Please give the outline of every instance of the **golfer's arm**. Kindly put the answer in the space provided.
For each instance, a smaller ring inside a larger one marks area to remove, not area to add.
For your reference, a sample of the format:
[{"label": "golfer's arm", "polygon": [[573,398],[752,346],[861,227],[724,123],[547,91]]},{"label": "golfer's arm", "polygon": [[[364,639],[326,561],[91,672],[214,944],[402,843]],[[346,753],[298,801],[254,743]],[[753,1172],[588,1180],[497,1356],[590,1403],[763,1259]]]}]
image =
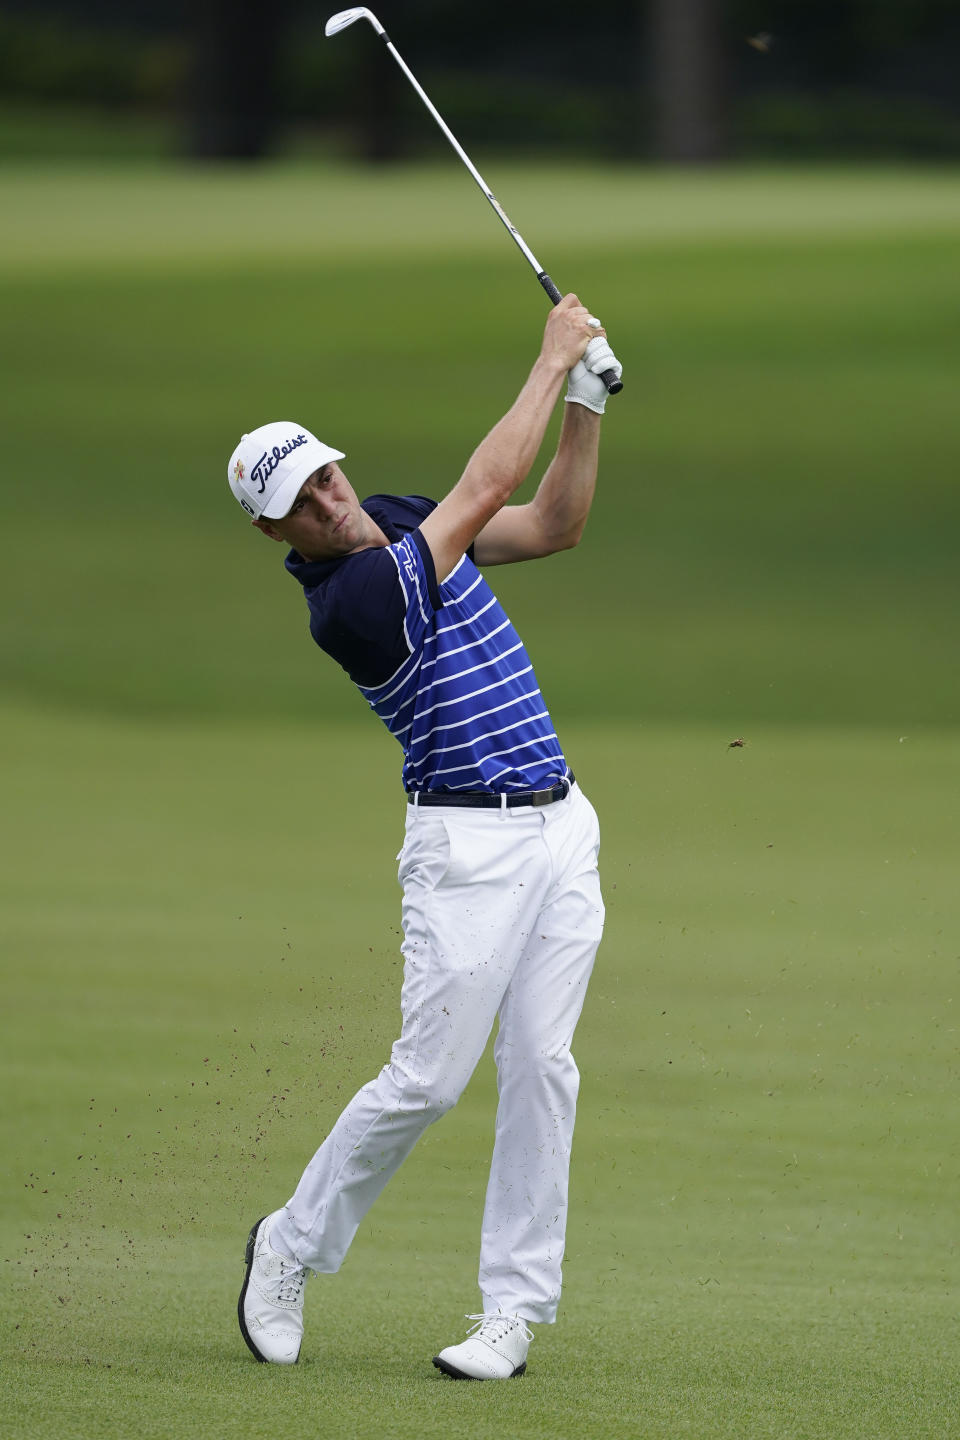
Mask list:
[{"label": "golfer's arm", "polygon": [[581,404],[566,404],[557,451],[534,496],[528,504],[504,508],[492,517],[477,537],[473,547],[477,565],[487,566],[539,558],[577,545],[583,534],[595,492],[601,417]]},{"label": "golfer's arm", "polygon": [[540,355],[514,405],[477,447],[458,483],[419,527],[431,550],[438,580],[446,578],[468,548],[523,483],[537,455],[566,374],[565,366],[552,357]]}]

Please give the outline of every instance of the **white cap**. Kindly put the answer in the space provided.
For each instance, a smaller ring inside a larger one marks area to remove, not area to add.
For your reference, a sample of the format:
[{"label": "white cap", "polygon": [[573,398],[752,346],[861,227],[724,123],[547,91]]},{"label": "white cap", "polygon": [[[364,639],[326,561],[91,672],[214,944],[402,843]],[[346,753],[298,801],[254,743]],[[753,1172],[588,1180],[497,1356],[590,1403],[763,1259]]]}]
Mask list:
[{"label": "white cap", "polygon": [[345,458],[344,454],[324,444],[308,431],[292,422],[281,421],[266,424],[243,436],[231,457],[228,468],[228,481],[235,497],[252,518],[279,519],[288,514],[302,485],[312,473],[332,461]]}]

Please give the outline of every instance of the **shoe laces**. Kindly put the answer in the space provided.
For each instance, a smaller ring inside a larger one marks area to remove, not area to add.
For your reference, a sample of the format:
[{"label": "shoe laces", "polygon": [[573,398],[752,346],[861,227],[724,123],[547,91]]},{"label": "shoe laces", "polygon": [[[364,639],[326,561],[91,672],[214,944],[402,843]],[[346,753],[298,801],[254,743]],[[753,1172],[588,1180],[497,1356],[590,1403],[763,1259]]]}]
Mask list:
[{"label": "shoe laces", "polygon": [[302,1266],[281,1256],[280,1271],[277,1292],[277,1297],[280,1302],[295,1303],[299,1302],[306,1277],[306,1270]]},{"label": "shoe laces", "polygon": [[519,1317],[495,1312],[486,1314],[467,1315],[465,1318],[476,1322],[467,1334],[471,1335],[475,1334],[492,1343],[501,1340],[516,1329],[520,1330],[528,1344],[534,1340],[533,1330]]}]

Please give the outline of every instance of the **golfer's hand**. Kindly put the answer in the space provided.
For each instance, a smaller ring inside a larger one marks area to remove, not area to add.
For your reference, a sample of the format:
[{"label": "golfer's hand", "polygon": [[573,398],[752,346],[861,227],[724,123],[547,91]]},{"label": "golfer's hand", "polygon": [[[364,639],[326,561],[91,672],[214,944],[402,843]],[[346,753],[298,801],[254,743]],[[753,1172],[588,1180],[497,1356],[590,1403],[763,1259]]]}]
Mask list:
[{"label": "golfer's hand", "polygon": [[582,305],[576,295],[571,293],[566,295],[551,311],[545,326],[541,355],[544,360],[568,372],[581,360],[591,340],[605,335],[603,328],[586,307]]},{"label": "golfer's hand", "polygon": [[622,375],[622,366],[614,354],[602,330],[595,332],[597,338],[591,339],[585,348],[582,358],[568,372],[568,385],[565,401],[582,405],[598,414],[603,414],[608,394],[606,386],[600,375],[613,368],[618,378]]}]

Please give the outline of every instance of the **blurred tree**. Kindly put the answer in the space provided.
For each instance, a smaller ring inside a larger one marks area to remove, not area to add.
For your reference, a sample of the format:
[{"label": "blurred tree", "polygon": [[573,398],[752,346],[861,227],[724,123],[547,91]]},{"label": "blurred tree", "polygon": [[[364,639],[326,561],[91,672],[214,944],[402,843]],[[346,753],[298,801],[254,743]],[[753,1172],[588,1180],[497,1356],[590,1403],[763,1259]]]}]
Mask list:
[{"label": "blurred tree", "polygon": [[194,59],[186,100],[187,124],[187,150],[197,158],[255,159],[269,150],[278,118],[279,62],[281,38],[289,16],[290,0],[269,0],[198,0],[190,12],[194,38]]},{"label": "blurred tree", "polygon": [[358,83],[355,93],[357,105],[357,130],[360,153],[364,159],[376,163],[400,160],[406,152],[406,127],[404,123],[404,101],[407,95],[406,84],[400,70],[368,28],[363,25],[360,37]]},{"label": "blurred tree", "polygon": [[700,162],[719,159],[727,150],[728,136],[724,52],[721,18],[722,0],[648,0],[648,20],[651,96],[653,103],[655,153],[667,161]]}]

